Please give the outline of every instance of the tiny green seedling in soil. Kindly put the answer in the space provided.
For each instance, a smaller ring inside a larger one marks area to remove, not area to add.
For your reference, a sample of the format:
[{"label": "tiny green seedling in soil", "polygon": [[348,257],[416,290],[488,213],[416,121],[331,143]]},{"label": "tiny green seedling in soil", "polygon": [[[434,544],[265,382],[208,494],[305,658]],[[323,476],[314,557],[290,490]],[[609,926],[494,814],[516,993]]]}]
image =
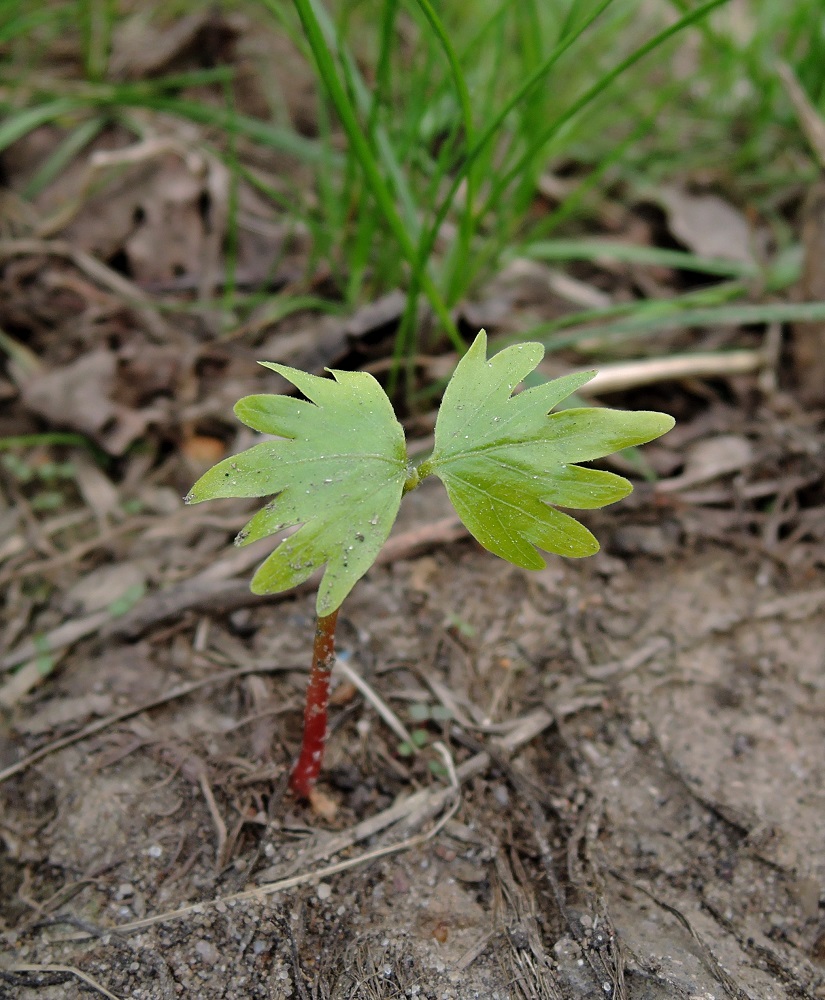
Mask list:
[{"label": "tiny green seedling in soil", "polygon": [[271,438],[217,464],[199,479],[186,499],[188,504],[221,497],[273,497],[237,535],[239,546],[291,529],[255,573],[250,586],[256,595],[288,591],[325,566],[318,590],[315,641],[305,709],[303,745],[289,783],[297,797],[308,798],[320,772],[327,728],[327,707],[338,609],[358,579],[372,566],[393,525],[403,496],[431,474],[441,479],[463,524],[482,546],[519,567],[537,570],[547,565],[538,550],[575,558],[594,554],[600,545],[588,529],[558,508],[597,509],[629,495],[633,486],[621,476],[579,465],[624,448],[649,442],[671,429],[673,417],[657,412],[626,412],[603,408],[551,409],[594,377],[595,372],[573,373],[514,394],[517,385],[538,366],[545,351],[537,342],[511,346],[488,359],[486,336],[482,330],[458,364],[444,394],[436,422],[434,452],[416,467],[407,456],[404,433],[380,384],[368,373],[331,370],[331,380],[278,364],[260,362],[289,380],[306,398],[269,394],[245,396],[234,407],[239,420]]}]

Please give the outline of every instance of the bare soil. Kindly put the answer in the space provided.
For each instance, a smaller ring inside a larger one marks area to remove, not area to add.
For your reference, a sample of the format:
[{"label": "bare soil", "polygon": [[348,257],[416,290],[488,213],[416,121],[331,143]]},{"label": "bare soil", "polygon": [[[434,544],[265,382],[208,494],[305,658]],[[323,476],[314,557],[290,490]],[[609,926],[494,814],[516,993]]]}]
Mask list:
[{"label": "bare soil", "polygon": [[[299,734],[301,695],[312,620],[312,595],[225,615],[192,615],[130,643],[87,638],[44,695],[17,717],[17,738],[5,742],[4,762],[15,761],[15,743],[59,734],[84,720],[244,666],[266,671],[212,684],[119,722],[44,758],[2,784],[1,912],[9,958],[48,971],[4,973],[0,993],[10,997],[78,997],[89,992],[78,976],[49,968],[72,965],[120,997],[481,997],[778,998],[825,996],[825,963],[822,718],[825,711],[825,588],[820,573],[797,579],[770,560],[709,541],[686,545],[674,520],[635,517],[608,533],[607,552],[582,563],[555,561],[539,574],[516,570],[462,542],[371,572],[348,600],[341,632],[342,657],[409,726],[412,706],[449,706],[453,721],[424,722],[431,742],[413,759],[399,755],[399,740],[345,680],[340,683],[322,790],[329,799],[326,818],[299,808],[283,794],[285,774]],[[362,826],[401,799],[421,792],[435,804],[370,835]],[[454,798],[433,743],[441,739],[457,765],[487,751]],[[500,748],[507,721],[537,717],[538,734],[509,755]],[[661,544],[658,556],[621,552],[643,526]],[[428,832],[451,805],[456,807],[435,834],[380,857],[380,849]],[[413,514],[437,520],[443,500],[435,487]],[[271,894],[266,886],[295,874],[300,884]],[[337,851],[335,837],[355,830],[362,839]],[[322,874],[337,861],[353,864],[340,873]],[[116,928],[147,918],[153,922],[121,933]]]}]

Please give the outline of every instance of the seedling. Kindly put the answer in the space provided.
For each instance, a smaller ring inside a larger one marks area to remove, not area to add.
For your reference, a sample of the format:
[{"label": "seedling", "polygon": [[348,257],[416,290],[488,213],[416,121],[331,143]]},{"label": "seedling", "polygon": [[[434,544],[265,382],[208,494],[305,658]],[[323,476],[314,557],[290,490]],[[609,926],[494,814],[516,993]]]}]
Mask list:
[{"label": "seedling", "polygon": [[[444,723],[452,718],[452,713],[445,705],[431,705],[423,703],[413,703],[408,710],[408,715],[411,722],[417,724],[410,731],[410,741],[404,741],[399,744],[397,749],[400,756],[409,757],[425,747],[430,741],[430,732],[423,726],[430,722],[437,723]],[[434,761],[430,761],[430,767],[436,766],[443,773],[443,766]]]},{"label": "seedling", "polygon": [[331,370],[332,380],[279,364],[260,362],[289,380],[306,398],[269,394],[243,397],[234,408],[239,419],[255,430],[275,437],[219,463],[199,479],[186,499],[189,504],[219,497],[275,497],[240,531],[235,544],[243,545],[292,528],[254,574],[250,589],[258,595],[289,591],[325,566],[317,594],[317,620],[300,755],[289,783],[298,798],[308,798],[320,772],[327,727],[327,706],[338,609],[358,579],[370,568],[391,531],[403,496],[431,474],[441,479],[462,522],[481,545],[517,566],[538,571],[547,565],[537,550],[576,558],[591,555],[600,547],[589,529],[556,508],[591,509],[611,504],[632,492],[631,483],[618,475],[578,465],[621,449],[647,442],[670,430],[675,421],[667,414],[592,408],[551,409],[594,377],[595,372],[570,374],[512,395],[515,388],[541,361],[544,351],[537,342],[511,346],[489,359],[483,330],[458,364],[444,394],[436,424],[434,452],[416,467],[407,456],[404,433],[380,384],[368,373]]}]

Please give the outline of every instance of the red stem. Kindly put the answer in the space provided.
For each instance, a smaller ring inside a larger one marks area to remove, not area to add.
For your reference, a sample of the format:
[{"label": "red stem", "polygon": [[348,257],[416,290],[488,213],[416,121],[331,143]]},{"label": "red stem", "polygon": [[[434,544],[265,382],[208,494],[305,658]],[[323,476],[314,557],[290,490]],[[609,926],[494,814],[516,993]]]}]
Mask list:
[{"label": "red stem", "polygon": [[317,617],[311,673],[306,697],[303,740],[300,756],[290,776],[290,788],[298,798],[307,799],[320,773],[327,732],[330,674],[335,658],[335,632],[338,613],[338,608],[329,615]]}]

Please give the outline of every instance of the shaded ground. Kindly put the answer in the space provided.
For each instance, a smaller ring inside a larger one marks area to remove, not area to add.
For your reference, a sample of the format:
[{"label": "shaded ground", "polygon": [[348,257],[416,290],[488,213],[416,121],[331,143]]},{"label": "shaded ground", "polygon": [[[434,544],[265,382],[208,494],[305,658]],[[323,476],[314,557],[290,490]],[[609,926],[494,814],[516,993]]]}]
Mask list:
[{"label": "shaded ground", "polygon": [[[137,144],[111,126],[32,205],[20,196],[27,178],[62,139],[57,127],[36,128],[3,156],[5,211],[0,242],[0,459],[0,618],[0,998],[70,998],[96,993],[123,998],[411,998],[705,1000],[825,997],[825,440],[821,388],[803,376],[822,330],[711,328],[660,334],[659,352],[741,349],[740,361],[667,379],[641,343],[625,342],[616,357],[642,356],[644,371],[600,383],[598,402],[672,411],[678,427],[637,461],[619,455],[611,466],[634,477],[637,492],[618,508],[588,518],[604,549],[597,557],[528,574],[494,560],[463,535],[437,482],[410,495],[382,560],[347,598],[339,628],[341,664],[321,803],[302,809],[284,791],[298,741],[315,602],[310,590],[273,602],[250,597],[246,580],[267,546],[234,551],[230,544],[249,508],[234,502],[185,509],[181,498],[204,468],[253,441],[230,417],[239,395],[286,388],[254,361],[265,358],[317,371],[330,364],[387,371],[404,296],[396,291],[352,316],[277,315],[277,293],[307,271],[307,248],[270,204],[239,186],[238,281],[266,294],[240,325],[228,330],[217,304],[229,184],[220,162],[158,117],[152,135]],[[503,335],[571,311],[689,287],[689,275],[660,266],[583,264],[572,275],[522,260],[459,310],[461,322]],[[685,230],[701,199],[671,190],[666,213],[611,204],[609,233],[642,246],[679,244],[697,252],[708,233]],[[741,212],[720,243],[702,252],[740,260],[754,241]],[[454,360],[435,337],[419,363],[420,388],[448,372]],[[424,403],[406,413],[407,434],[424,450],[434,417]],[[593,344],[554,354],[544,373],[591,364]],[[423,750],[412,756],[385,719],[417,731]],[[814,296],[822,259],[810,252],[803,295]],[[807,244],[815,248],[825,227],[810,220]],[[710,217],[735,210],[710,195]]]}]

